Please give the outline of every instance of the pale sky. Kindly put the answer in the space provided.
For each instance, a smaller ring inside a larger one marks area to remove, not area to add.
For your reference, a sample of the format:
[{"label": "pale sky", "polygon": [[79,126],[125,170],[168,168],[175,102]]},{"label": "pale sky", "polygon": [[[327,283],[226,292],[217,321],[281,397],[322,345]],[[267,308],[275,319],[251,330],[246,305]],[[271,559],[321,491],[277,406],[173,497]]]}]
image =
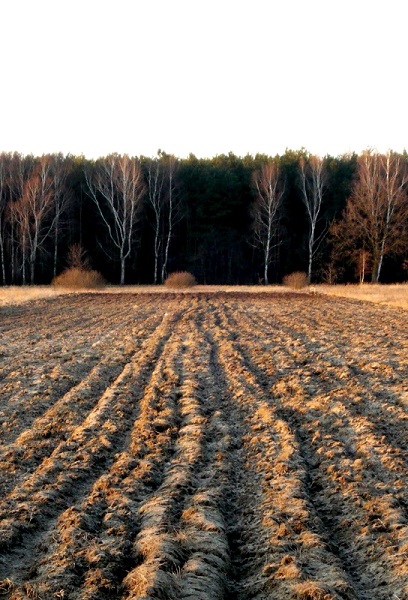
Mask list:
[{"label": "pale sky", "polygon": [[382,150],[408,148],[407,0],[129,0],[0,0],[1,35],[0,150],[37,154],[52,152],[82,154],[91,158],[114,152],[153,156],[159,148],[182,158],[192,152],[199,157],[210,157],[231,151],[240,156],[259,152],[272,155],[303,147],[314,153],[337,155],[370,147]]}]

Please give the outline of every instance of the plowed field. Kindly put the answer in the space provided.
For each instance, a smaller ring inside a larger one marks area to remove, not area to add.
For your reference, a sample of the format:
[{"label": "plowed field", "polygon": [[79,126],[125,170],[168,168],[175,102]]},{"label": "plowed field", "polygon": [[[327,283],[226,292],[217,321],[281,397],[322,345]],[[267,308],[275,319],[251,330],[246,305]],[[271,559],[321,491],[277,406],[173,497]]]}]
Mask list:
[{"label": "plowed field", "polygon": [[165,294],[68,295],[1,309],[0,371],[0,597],[14,599],[167,599],[184,600],[309,599],[408,600],[408,329],[406,312],[345,299],[291,294]]}]

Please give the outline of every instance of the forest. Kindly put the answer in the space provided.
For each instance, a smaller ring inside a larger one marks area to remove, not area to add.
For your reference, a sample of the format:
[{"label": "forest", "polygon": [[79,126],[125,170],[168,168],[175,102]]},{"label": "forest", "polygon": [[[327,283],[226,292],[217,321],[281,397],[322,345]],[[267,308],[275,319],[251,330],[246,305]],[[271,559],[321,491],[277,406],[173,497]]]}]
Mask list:
[{"label": "forest", "polygon": [[0,158],[0,285],[48,284],[66,268],[69,249],[75,244],[83,248],[88,264],[112,284],[161,284],[170,272],[185,270],[191,272],[200,284],[279,284],[285,275],[295,271],[306,272],[311,283],[374,282],[399,282],[408,280],[408,155],[391,152],[381,154],[372,150],[338,157],[317,157],[302,149],[273,157],[262,155],[239,157],[231,153],[206,159],[191,156],[181,159],[159,150],[156,157],[113,154],[93,160],[80,156],[53,154],[38,156],[2,152]]}]

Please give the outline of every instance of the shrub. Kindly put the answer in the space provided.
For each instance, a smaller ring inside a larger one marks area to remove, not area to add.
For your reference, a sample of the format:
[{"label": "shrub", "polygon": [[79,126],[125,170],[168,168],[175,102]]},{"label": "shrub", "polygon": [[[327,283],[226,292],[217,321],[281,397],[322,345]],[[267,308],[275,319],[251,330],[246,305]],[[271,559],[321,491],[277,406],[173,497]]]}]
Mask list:
[{"label": "shrub", "polygon": [[306,273],[302,272],[294,272],[287,275],[283,278],[283,283],[284,285],[293,289],[302,289],[308,285],[308,278]]},{"label": "shrub", "polygon": [[53,279],[52,284],[55,287],[77,289],[91,289],[103,287],[106,283],[102,276],[99,272],[94,270],[76,267],[71,267],[62,272],[62,273]]},{"label": "shrub", "polygon": [[165,287],[178,289],[181,288],[193,287],[197,284],[195,277],[191,273],[184,271],[179,272],[170,273],[164,283]]}]

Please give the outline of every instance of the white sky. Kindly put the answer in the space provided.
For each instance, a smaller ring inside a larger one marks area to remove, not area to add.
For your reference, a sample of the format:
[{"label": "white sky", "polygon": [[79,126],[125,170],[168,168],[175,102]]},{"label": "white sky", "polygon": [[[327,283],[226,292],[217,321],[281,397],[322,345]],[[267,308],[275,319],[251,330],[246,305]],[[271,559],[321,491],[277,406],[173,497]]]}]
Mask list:
[{"label": "white sky", "polygon": [[39,154],[58,151],[96,157],[112,152],[152,155],[160,148],[181,157],[190,153],[210,157],[231,151],[241,156],[258,152],[273,154],[303,147],[316,154],[337,154],[371,147],[401,151],[408,146],[407,93],[407,0],[0,0],[0,50],[1,62],[0,113],[0,150]]}]

